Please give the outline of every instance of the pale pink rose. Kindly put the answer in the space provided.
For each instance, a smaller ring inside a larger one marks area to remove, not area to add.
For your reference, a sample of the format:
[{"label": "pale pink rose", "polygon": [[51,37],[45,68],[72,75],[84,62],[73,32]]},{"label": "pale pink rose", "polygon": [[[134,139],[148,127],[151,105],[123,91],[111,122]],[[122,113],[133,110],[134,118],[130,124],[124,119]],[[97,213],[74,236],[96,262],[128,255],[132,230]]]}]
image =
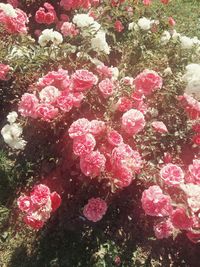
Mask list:
[{"label": "pale pink rose", "polygon": [[59,113],[57,107],[56,109],[53,105],[46,103],[42,103],[44,104],[39,104],[36,109],[36,113],[38,118],[42,119],[44,121],[49,122],[57,117]]},{"label": "pale pink rose", "polygon": [[159,223],[154,226],[154,232],[157,239],[160,239],[167,238],[173,234],[173,230],[174,228],[170,220],[167,220],[163,221]]},{"label": "pale pink rose", "polygon": [[195,159],[194,161],[193,159],[193,163],[189,165],[188,170],[189,172],[187,176],[186,177],[186,181],[189,183],[197,184],[200,185],[200,161],[199,159]]},{"label": "pale pink rose", "polygon": [[168,130],[165,124],[161,121],[153,121],[155,122],[151,122],[153,123],[151,124],[153,128],[156,132],[163,133],[167,133],[168,131]]},{"label": "pale pink rose", "polygon": [[30,215],[25,215],[23,218],[24,222],[29,226],[34,229],[38,229],[37,230],[43,227],[44,223],[44,222],[40,220],[36,220],[35,218]]},{"label": "pale pink rose", "polygon": [[99,151],[92,151],[91,153],[84,156],[80,158],[80,165],[81,171],[82,171],[84,175],[92,177],[96,177],[100,175],[101,172],[104,171],[105,167],[106,159]]},{"label": "pale pink rose", "polygon": [[193,218],[188,216],[186,213],[185,209],[183,208],[178,208],[172,212],[171,217],[171,221],[174,227],[175,227],[181,230],[188,230],[192,227],[193,223]]},{"label": "pale pink rose", "polygon": [[122,119],[122,128],[124,131],[130,135],[134,135],[141,131],[144,128],[145,124],[145,120],[144,116],[139,110],[135,109],[130,109],[130,110],[123,114]]},{"label": "pale pink rose", "polygon": [[184,173],[180,167],[174,164],[170,163],[166,165],[160,170],[160,175],[165,184],[172,186],[180,186],[181,183],[184,183]]},{"label": "pale pink rose", "polygon": [[8,73],[10,70],[11,69],[9,65],[1,64],[0,65],[0,80],[8,80],[8,76],[7,78]]},{"label": "pale pink rose", "polygon": [[31,200],[29,196],[20,196],[17,200],[17,204],[20,210],[24,212],[28,212],[32,210],[32,204]]},{"label": "pale pink rose", "polygon": [[140,92],[145,95],[149,95],[156,90],[161,88],[163,83],[162,79],[158,74],[158,73],[152,70],[145,69],[142,73],[141,73],[134,79],[134,83],[135,85],[136,91]]},{"label": "pale pink rose", "polygon": [[97,68],[96,67],[98,73],[102,76],[106,78],[112,78],[112,73],[113,75],[112,70],[110,67],[103,65],[98,65]]},{"label": "pale pink rose", "polygon": [[86,134],[90,132],[90,123],[87,119],[83,118],[79,119],[72,123],[68,131],[70,138],[74,139],[73,138],[81,136]]},{"label": "pale pink rose", "polygon": [[99,136],[101,135],[105,132],[106,128],[105,122],[98,120],[92,120],[90,123],[90,128],[89,132],[95,136]]},{"label": "pale pink rose", "polygon": [[56,100],[56,107],[57,107],[64,112],[68,112],[73,108],[74,102],[74,95],[70,93],[68,94],[65,95],[65,94],[60,95]]},{"label": "pale pink rose", "polygon": [[111,96],[112,95],[113,95],[115,87],[114,83],[109,79],[107,78],[103,80],[99,83],[99,85],[98,86],[101,93],[104,98],[107,98]]},{"label": "pale pink rose", "polygon": [[50,194],[51,204],[52,212],[53,212],[58,209],[61,204],[62,201],[60,196],[57,192],[53,192]]},{"label": "pale pink rose", "polygon": [[189,206],[193,213],[199,212],[200,208],[200,188],[199,184],[187,183],[181,185],[181,189],[185,192],[187,199],[188,206]]},{"label": "pale pink rose", "polygon": [[186,94],[185,92],[184,95],[180,96],[178,96],[178,99],[183,107],[186,113],[190,119],[198,119],[200,116],[200,102],[195,99],[191,96]]},{"label": "pale pink rose", "polygon": [[33,204],[40,206],[42,206],[46,204],[50,197],[50,189],[45,185],[41,184],[34,186],[33,192],[31,192],[30,197]]},{"label": "pale pink rose", "polygon": [[61,92],[58,90],[59,89],[53,86],[47,86],[43,88],[39,93],[39,95],[41,102],[50,103],[51,103],[55,102],[57,98],[61,95]]},{"label": "pale pink rose", "polygon": [[134,174],[139,172],[143,165],[143,162],[139,153],[131,148],[129,145],[122,143],[113,149],[112,152],[110,160],[112,168],[113,176],[116,181],[115,183],[120,187],[124,187],[130,185],[131,181],[133,180]]},{"label": "pale pink rose", "polygon": [[107,205],[105,201],[103,199],[99,198],[93,198],[89,199],[88,203],[84,206],[83,213],[86,218],[91,221],[96,222],[102,219],[102,218],[106,213],[107,209]]},{"label": "pale pink rose", "polygon": [[123,142],[123,138],[117,131],[113,130],[112,130],[110,131],[109,131],[107,135],[107,139],[109,143],[110,144],[114,146],[118,146],[122,144]]},{"label": "pale pink rose", "polygon": [[61,32],[63,35],[64,36],[68,36],[72,37],[78,35],[79,31],[73,23],[68,22],[64,22],[61,27]]},{"label": "pale pink rose", "polygon": [[22,95],[21,100],[20,99],[18,110],[21,115],[25,117],[28,117],[37,118],[37,114],[36,110],[39,104],[39,101],[37,97],[33,94],[25,93],[26,94]]},{"label": "pale pink rose", "polygon": [[171,200],[170,196],[163,194],[162,190],[159,186],[155,185],[153,186],[151,186],[142,193],[142,197],[141,202],[142,202],[142,206],[146,214],[152,216],[160,216],[158,217],[168,216],[170,215],[173,209],[171,205]]},{"label": "pale pink rose", "polygon": [[79,156],[83,156],[92,152],[94,149],[96,145],[96,143],[95,139],[92,134],[85,134],[85,135],[77,137],[73,139],[73,151],[75,155]]},{"label": "pale pink rose", "polygon": [[72,75],[73,87],[74,91],[81,92],[88,90],[92,88],[92,86],[97,84],[98,80],[97,76],[96,76],[91,72],[90,72],[87,70],[78,70]]}]

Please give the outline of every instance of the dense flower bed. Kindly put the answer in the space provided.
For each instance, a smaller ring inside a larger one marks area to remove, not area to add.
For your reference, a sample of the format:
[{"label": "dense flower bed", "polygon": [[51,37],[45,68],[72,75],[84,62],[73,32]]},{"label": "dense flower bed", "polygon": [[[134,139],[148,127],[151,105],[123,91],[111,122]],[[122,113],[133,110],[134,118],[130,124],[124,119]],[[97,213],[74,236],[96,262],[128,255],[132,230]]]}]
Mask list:
[{"label": "dense flower bed", "polygon": [[[75,162],[77,175],[72,180],[74,186],[81,175],[83,183],[89,184],[94,180],[98,183],[105,181],[109,194],[96,192],[93,197],[88,197],[88,203],[82,203],[81,214],[89,221],[95,223],[103,219],[115,194],[129,186],[137,180],[141,182],[144,188],[141,198],[142,208],[141,213],[155,217],[154,231],[156,238],[161,239],[184,232],[193,243],[200,242],[200,198],[200,161],[199,156],[200,134],[200,103],[198,99],[200,95],[200,67],[198,63],[200,55],[200,40],[196,37],[191,38],[175,31],[175,19],[166,17],[158,18],[151,14],[152,0],[136,1],[102,1],[98,0],[84,1],[66,1],[62,0],[58,3],[33,3],[34,10],[26,13],[20,1],[6,1],[9,3],[0,3],[0,27],[5,36],[1,43],[0,62],[0,79],[2,84],[13,82],[16,86],[19,98],[7,116],[8,123],[2,126],[1,133],[8,149],[21,154],[33,140],[25,133],[27,125],[37,125],[39,131],[44,125],[58,133],[57,142],[53,143],[54,150],[59,153],[59,161],[54,170],[57,180],[63,181],[62,173],[66,165]],[[23,215],[24,223],[35,229],[41,229],[64,200],[62,189],[52,193],[49,187],[39,180],[31,191],[18,197],[17,204]],[[170,0],[160,0],[161,5],[170,5]],[[185,160],[184,150],[187,145],[189,160]],[[33,139],[40,138],[38,133]]]}]

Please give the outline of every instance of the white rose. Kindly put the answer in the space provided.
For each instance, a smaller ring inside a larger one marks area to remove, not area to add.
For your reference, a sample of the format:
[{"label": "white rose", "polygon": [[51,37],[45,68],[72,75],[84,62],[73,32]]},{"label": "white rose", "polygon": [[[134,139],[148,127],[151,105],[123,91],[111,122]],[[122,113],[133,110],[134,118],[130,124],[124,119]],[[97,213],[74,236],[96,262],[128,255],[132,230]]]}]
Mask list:
[{"label": "white rose", "polygon": [[151,27],[151,20],[148,19],[144,17],[143,17],[139,19],[138,22],[138,26],[143,30],[149,30]]}]

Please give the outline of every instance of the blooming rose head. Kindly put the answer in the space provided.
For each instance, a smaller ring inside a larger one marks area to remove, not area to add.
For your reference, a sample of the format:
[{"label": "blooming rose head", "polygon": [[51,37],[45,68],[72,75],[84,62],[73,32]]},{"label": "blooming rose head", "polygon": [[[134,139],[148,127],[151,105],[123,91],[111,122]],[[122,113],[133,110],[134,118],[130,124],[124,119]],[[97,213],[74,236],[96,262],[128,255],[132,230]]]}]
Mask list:
[{"label": "blooming rose head", "polygon": [[37,97],[33,94],[25,93],[26,94],[22,95],[21,100],[19,104],[18,110],[21,115],[25,117],[28,117],[37,118],[37,114],[36,109],[38,107],[39,103],[39,101]]},{"label": "blooming rose head", "polygon": [[50,190],[46,185],[40,184],[36,186],[35,186],[33,191],[30,196],[31,198],[32,203],[38,205],[38,206],[42,206],[42,205],[46,204],[50,197]]},{"label": "blooming rose head", "polygon": [[171,200],[170,196],[164,194],[159,186],[153,185],[155,186],[150,186],[148,189],[143,192],[141,202],[142,200],[142,206],[146,214],[152,216],[160,216],[158,217],[168,216],[172,211]]},{"label": "blooming rose head", "polygon": [[117,106],[117,110],[121,112],[125,112],[129,110],[133,107],[133,101],[127,97],[120,97],[116,105]]},{"label": "blooming rose head", "polygon": [[52,86],[46,86],[46,87],[42,89],[39,93],[39,95],[41,102],[47,103],[51,103],[55,102],[58,97],[59,97],[61,93],[60,92],[56,87]]},{"label": "blooming rose head", "polygon": [[85,176],[95,177],[99,176],[102,171],[104,171],[105,167],[106,159],[99,151],[92,151],[91,153],[81,157],[80,160],[80,166],[81,170]]},{"label": "blooming rose head", "polygon": [[89,199],[88,203],[84,206],[83,213],[86,218],[91,221],[96,222],[102,219],[102,218],[105,214],[107,210],[107,205],[105,201],[100,198],[92,198],[90,199]]},{"label": "blooming rose head", "polygon": [[32,207],[32,203],[30,197],[26,196],[20,196],[17,200],[17,204],[20,210],[24,212],[28,212],[31,211]]},{"label": "blooming rose head", "polygon": [[86,134],[81,136],[80,136],[73,139],[73,151],[75,155],[79,156],[83,156],[92,152],[94,149],[96,145],[96,143],[95,139],[92,134]]},{"label": "blooming rose head", "polygon": [[97,84],[98,80],[98,79],[93,73],[88,71],[89,70],[78,70],[72,75],[73,87],[74,91],[82,92],[92,88],[93,85]]},{"label": "blooming rose head", "polygon": [[90,129],[90,123],[87,119],[83,118],[82,118],[80,119],[79,119],[72,123],[68,131],[70,138],[72,138],[73,140],[73,138],[81,136],[86,134],[89,133]]},{"label": "blooming rose head", "polygon": [[136,109],[130,109],[130,110],[123,114],[122,119],[122,128],[124,131],[130,135],[134,135],[141,131],[144,128],[145,124],[145,119],[143,113]]},{"label": "blooming rose head", "polygon": [[59,114],[57,107],[56,109],[53,105],[46,103],[41,103],[43,104],[39,104],[36,109],[36,113],[38,118],[43,119],[41,120],[46,121],[48,122],[54,119],[58,116],[58,112]]},{"label": "blooming rose head", "polygon": [[112,130],[110,131],[109,131],[107,135],[107,139],[110,145],[111,144],[113,146],[118,146],[122,144],[123,142],[123,138],[117,131],[113,130]]},{"label": "blooming rose head", "polygon": [[134,81],[135,86],[136,90],[136,91],[140,92],[145,95],[149,95],[156,90],[161,88],[163,83],[162,79],[158,74],[157,72],[150,70],[146,69],[136,77]]},{"label": "blooming rose head", "polygon": [[184,182],[184,174],[181,168],[178,166],[174,164],[168,163],[170,164],[165,165],[160,171],[160,175],[162,179],[167,185],[174,186],[178,186],[182,183]]},{"label": "blooming rose head", "polygon": [[111,80],[107,78],[103,80],[99,83],[99,85],[98,86],[101,93],[104,98],[107,98],[111,96],[112,95],[113,95],[115,87],[115,86]]},{"label": "blooming rose head", "polygon": [[114,24],[114,27],[117,32],[122,32],[124,28],[124,27],[120,20],[116,20]]},{"label": "blooming rose head", "polygon": [[172,212],[171,217],[171,221],[174,226],[175,227],[181,230],[188,230],[192,227],[193,223],[193,218],[188,216],[186,213],[185,209],[183,208],[178,208]]},{"label": "blooming rose head", "polygon": [[99,136],[101,135],[105,132],[106,128],[105,122],[98,120],[92,120],[90,123],[90,127],[89,132],[95,136]]},{"label": "blooming rose head", "polygon": [[167,238],[173,234],[173,230],[174,228],[170,220],[167,220],[163,221],[159,223],[154,226],[154,232],[157,239],[160,239]]},{"label": "blooming rose head", "polygon": [[187,176],[186,177],[186,181],[189,183],[197,184],[200,185],[200,161],[199,159],[195,159],[194,161],[193,159],[193,163],[189,165],[188,170],[189,172]]}]

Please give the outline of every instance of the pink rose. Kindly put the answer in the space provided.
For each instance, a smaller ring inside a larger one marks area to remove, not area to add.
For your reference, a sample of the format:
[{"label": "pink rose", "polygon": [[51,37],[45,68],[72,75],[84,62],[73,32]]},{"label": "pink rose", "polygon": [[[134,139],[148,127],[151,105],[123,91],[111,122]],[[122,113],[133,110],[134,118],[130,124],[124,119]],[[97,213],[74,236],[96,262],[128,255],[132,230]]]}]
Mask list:
[{"label": "pink rose", "polygon": [[191,96],[190,96],[185,93],[184,94],[183,96],[178,96],[178,99],[183,107],[185,111],[189,118],[195,120],[193,119],[198,119],[200,116],[200,102],[195,99]]},{"label": "pink rose", "polygon": [[83,156],[92,152],[94,149],[96,145],[96,143],[95,139],[92,134],[86,134],[81,136],[80,136],[73,139],[73,151],[75,155],[79,156]]},{"label": "pink rose", "polygon": [[179,166],[178,166],[174,164],[170,163],[166,165],[160,170],[160,175],[162,179],[167,185],[174,186],[180,186],[181,183],[184,183],[184,174],[182,170]]},{"label": "pink rose", "polygon": [[125,112],[129,110],[133,107],[133,101],[127,97],[120,97],[116,105],[117,105],[117,110],[121,112]]},{"label": "pink rose", "polygon": [[38,206],[42,206],[42,205],[46,204],[50,197],[50,190],[46,185],[40,184],[36,186],[35,186],[33,190],[33,191],[30,196],[32,203],[38,205]]},{"label": "pink rose", "polygon": [[107,210],[107,205],[105,201],[100,198],[92,198],[90,199],[89,199],[88,203],[84,206],[83,213],[86,218],[91,221],[96,222],[102,219],[102,218],[105,214]]},{"label": "pink rose", "polygon": [[104,171],[105,167],[106,159],[99,151],[92,151],[91,153],[81,157],[80,160],[80,166],[81,170],[85,176],[95,177],[99,176],[102,171]]},{"label": "pink rose", "polygon": [[113,95],[115,87],[115,86],[111,80],[107,78],[103,80],[99,83],[99,85],[98,86],[101,93],[104,98],[107,98],[111,96],[112,95]]},{"label": "pink rose", "polygon": [[193,163],[189,165],[188,170],[189,172],[187,177],[186,175],[186,181],[189,183],[197,184],[200,185],[200,161],[199,159],[195,159],[194,161],[193,159]]},{"label": "pink rose", "polygon": [[18,111],[22,116],[27,117],[37,118],[37,114],[36,110],[39,104],[39,101],[37,97],[33,94],[25,93],[26,94],[22,95],[21,100],[19,103]]},{"label": "pink rose", "polygon": [[191,231],[186,234],[188,238],[191,242],[195,243],[195,244],[200,242],[200,233],[196,233]]},{"label": "pink rose", "polygon": [[73,108],[74,102],[74,98],[73,94],[70,93],[66,95],[64,94],[60,95],[56,100],[56,106],[61,110],[64,112],[68,112]]},{"label": "pink rose", "polygon": [[42,103],[44,104],[39,104],[36,109],[36,113],[38,118],[42,119],[44,121],[48,122],[54,119],[58,116],[58,112],[59,114],[57,107],[56,109],[53,105],[46,103]]},{"label": "pink rose", "polygon": [[70,37],[76,36],[79,32],[79,31],[73,23],[68,22],[64,22],[61,27],[61,32],[63,35],[64,36],[72,36]]},{"label": "pink rose", "polygon": [[70,138],[72,138],[73,140],[73,138],[81,136],[86,134],[89,133],[90,129],[90,123],[87,119],[83,118],[82,118],[80,119],[79,119],[72,123],[68,131]]},{"label": "pink rose", "polygon": [[135,86],[136,90],[136,91],[140,92],[145,95],[149,95],[157,89],[159,89],[162,87],[162,83],[163,83],[162,79],[158,74],[158,73],[152,70],[145,69],[145,70],[136,77],[134,81]]},{"label": "pink rose", "polygon": [[98,73],[102,76],[106,78],[112,78],[113,72],[112,74],[112,69],[107,66],[103,65],[98,65],[97,68],[96,67]]},{"label": "pink rose", "polygon": [[168,131],[168,130],[165,124],[161,121],[154,121],[153,123],[152,121],[152,126],[155,131],[161,133],[167,133]]},{"label": "pink rose", "polygon": [[32,203],[30,197],[26,196],[20,196],[17,200],[17,204],[20,210],[24,212],[28,212],[31,211],[32,207]]},{"label": "pink rose", "polygon": [[8,76],[7,78],[8,73],[10,70],[11,69],[9,65],[1,64],[0,65],[0,80],[5,80],[3,81],[8,80]]},{"label": "pink rose", "polygon": [[106,128],[105,122],[98,120],[92,120],[90,123],[90,128],[89,132],[94,135],[96,136],[100,136],[101,135],[105,132]]},{"label": "pink rose", "polygon": [[37,230],[43,227],[44,223],[44,222],[40,220],[36,220],[35,218],[30,215],[25,215],[23,219],[26,224],[32,228],[37,229]]},{"label": "pink rose", "polygon": [[188,216],[186,213],[185,209],[183,208],[177,208],[176,210],[172,212],[171,217],[171,221],[174,226],[175,227],[181,230],[188,230],[192,227],[193,223],[193,218]]},{"label": "pink rose", "polygon": [[74,91],[82,92],[87,90],[91,89],[93,85],[97,84],[98,80],[98,79],[93,73],[88,71],[89,70],[78,70],[72,75],[73,87]]},{"label": "pink rose", "polygon": [[111,131],[109,131],[107,135],[107,137],[109,144],[113,145],[114,146],[118,146],[122,144],[123,142],[123,138],[117,131],[113,130]]},{"label": "pink rose", "polygon": [[146,214],[152,216],[160,216],[158,217],[168,216],[172,211],[171,200],[170,196],[163,194],[162,190],[159,186],[153,185],[155,186],[150,186],[148,189],[143,192],[141,202],[142,202],[142,206]]},{"label": "pink rose", "polygon": [[159,223],[154,226],[154,232],[157,239],[160,239],[167,238],[173,234],[173,230],[174,228],[170,220],[167,220],[163,221]]},{"label": "pink rose", "polygon": [[136,109],[130,109],[130,110],[123,114],[122,119],[122,128],[124,131],[130,135],[134,135],[141,131],[144,128],[145,124],[145,119],[143,113]]},{"label": "pink rose", "polygon": [[39,93],[39,95],[41,102],[50,103],[51,103],[55,102],[57,98],[61,95],[61,92],[58,90],[59,89],[53,86],[47,86],[43,88]]}]

